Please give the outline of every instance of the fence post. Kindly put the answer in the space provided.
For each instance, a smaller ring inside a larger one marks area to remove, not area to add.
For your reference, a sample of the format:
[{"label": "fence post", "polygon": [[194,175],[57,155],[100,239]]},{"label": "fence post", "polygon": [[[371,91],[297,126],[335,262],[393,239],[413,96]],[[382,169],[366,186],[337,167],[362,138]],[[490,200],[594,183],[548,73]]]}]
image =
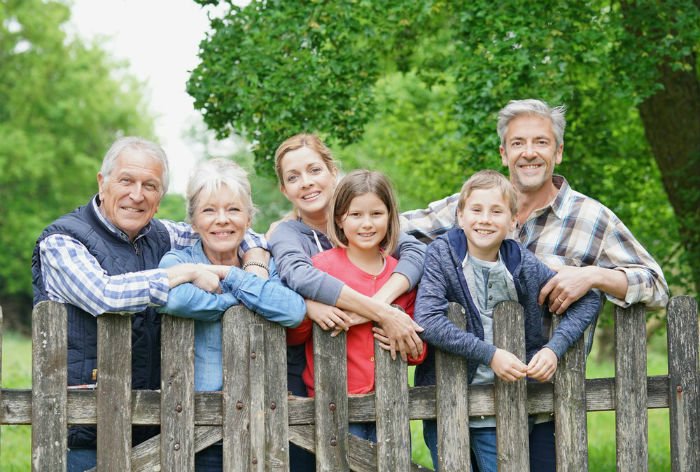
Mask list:
[{"label": "fence post", "polygon": [[97,318],[98,335],[97,426],[97,471],[131,470],[131,444],[132,440],[131,417],[132,355],[131,348],[132,316],[104,313]]},{"label": "fence post", "polygon": [[32,471],[66,471],[67,429],[66,402],[67,396],[67,313],[64,305],[54,302],[42,302],[34,307],[32,322]]},{"label": "fence post", "polygon": [[[557,472],[575,472],[588,470],[587,425],[585,371],[586,369],[585,334],[568,350],[560,360],[554,379],[554,402]],[[560,321],[560,316],[553,316],[553,327],[555,330]]]},{"label": "fence post", "polygon": [[[435,354],[436,370],[436,416],[438,436],[438,461],[440,470],[471,470],[468,405],[468,371],[466,358],[437,350]],[[450,303],[448,307],[447,316],[459,329],[466,330],[466,325],[465,309],[457,303]]]},{"label": "fence post", "polygon": [[645,316],[645,305],[636,304],[626,309],[615,306],[615,392],[617,463],[617,471],[628,471],[632,470],[642,472],[648,470],[648,436],[646,341]]},{"label": "fence post", "polygon": [[289,452],[288,397],[286,343],[286,331],[284,326],[256,317],[261,320],[264,327],[265,345],[265,407],[266,441],[265,445],[266,463],[266,470],[280,471],[287,472],[289,468]]},{"label": "fence post", "polygon": [[249,429],[251,408],[250,404],[249,377],[250,343],[249,334],[249,327],[252,322],[252,313],[243,306],[235,306],[228,309],[222,319],[223,398],[222,430],[223,436],[223,469],[234,471],[250,471],[251,459],[249,455],[250,445],[250,433]]},{"label": "fence post", "polygon": [[698,373],[698,327],[697,302],[692,296],[672,297],[667,313],[668,327],[667,333],[668,341],[669,386],[671,459],[672,469],[675,472],[695,472],[700,471],[700,394],[700,381]]},{"label": "fence post", "polygon": [[377,439],[377,471],[384,472],[405,471],[410,470],[411,462],[411,450],[408,393],[408,375],[406,362],[398,356],[396,360],[392,360],[390,353],[380,347],[379,343],[375,340],[375,394]]},{"label": "fence post", "polygon": [[162,470],[194,470],[194,338],[194,320],[167,315],[163,315],[161,321],[161,428],[160,441]]},{"label": "fence post", "polygon": [[349,470],[347,457],[348,445],[347,433],[348,429],[347,356],[346,336],[344,332],[335,337],[331,336],[314,323],[313,328],[313,341],[315,396],[314,408],[315,412],[315,446],[317,472],[340,472]]},{"label": "fence post", "polygon": [[[495,386],[495,396],[497,439],[498,467],[499,472],[521,471],[529,470],[529,449],[526,378],[513,382],[505,382],[496,377]],[[494,343],[497,347],[507,350],[525,362],[524,310],[517,302],[508,301],[499,303],[494,310]]]}]

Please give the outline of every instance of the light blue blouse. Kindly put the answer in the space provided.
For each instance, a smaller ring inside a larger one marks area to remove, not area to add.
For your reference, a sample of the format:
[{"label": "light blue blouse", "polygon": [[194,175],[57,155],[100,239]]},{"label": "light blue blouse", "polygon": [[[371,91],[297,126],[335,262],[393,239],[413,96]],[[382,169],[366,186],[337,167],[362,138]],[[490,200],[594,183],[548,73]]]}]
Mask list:
[{"label": "light blue blouse", "polygon": [[[207,292],[190,283],[182,284],[169,290],[167,304],[157,310],[158,312],[195,319],[195,391],[216,391],[222,389],[222,332],[221,317],[228,308],[239,303],[269,320],[287,327],[295,327],[304,319],[306,308],[303,298],[280,282],[272,258],[270,264],[270,280],[265,280],[234,266],[221,283],[221,294],[216,294]],[[162,258],[159,267],[166,268],[182,263],[196,263],[211,264],[204,253],[201,240],[191,247],[170,251]]]}]

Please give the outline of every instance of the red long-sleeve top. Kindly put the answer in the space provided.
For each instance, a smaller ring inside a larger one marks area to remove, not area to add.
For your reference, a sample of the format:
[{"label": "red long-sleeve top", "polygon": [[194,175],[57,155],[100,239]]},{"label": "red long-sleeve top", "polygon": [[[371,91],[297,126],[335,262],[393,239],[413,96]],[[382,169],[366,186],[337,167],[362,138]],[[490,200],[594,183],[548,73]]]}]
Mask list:
[{"label": "red long-sleeve top", "polygon": [[[361,270],[350,261],[344,248],[335,248],[317,254],[312,259],[314,266],[344,282],[349,287],[371,298],[389,279],[398,261],[390,256],[386,257],[385,269],[378,275],[372,275]],[[372,323],[366,323],[353,326],[347,331],[347,360],[348,394],[359,394],[373,392],[375,387],[374,365],[374,340],[372,330]],[[313,322],[307,317],[297,328],[287,329],[287,342],[291,345],[305,343],[306,367],[302,375],[310,397],[314,397],[314,370],[312,328]],[[394,304],[401,306],[412,318],[416,294],[415,289],[395,299]],[[409,365],[421,364],[428,350],[424,343],[423,352],[419,358],[409,358]]]}]

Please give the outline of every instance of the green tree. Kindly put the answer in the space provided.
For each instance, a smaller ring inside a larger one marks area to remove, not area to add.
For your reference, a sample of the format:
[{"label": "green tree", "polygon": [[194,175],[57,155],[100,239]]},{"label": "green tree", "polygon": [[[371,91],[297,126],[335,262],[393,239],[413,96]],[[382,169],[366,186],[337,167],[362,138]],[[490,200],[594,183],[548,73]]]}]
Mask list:
[{"label": "green tree", "polygon": [[[700,44],[700,7],[691,0],[659,2],[486,2],[407,1],[377,2],[359,0],[351,2],[253,2],[242,8],[232,5],[228,13],[212,22],[213,32],[201,45],[201,64],[193,73],[187,88],[204,114],[205,122],[221,136],[237,131],[257,142],[256,164],[270,172],[269,158],[279,141],[301,130],[317,131],[328,138],[350,164],[386,168],[410,207],[455,190],[468,172],[481,167],[501,168],[495,126],[497,112],[509,99],[535,97],[567,105],[569,122],[561,171],[575,188],[598,199],[613,209],[660,261],[673,285],[686,290],[700,287],[700,263],[697,224],[700,205],[700,152],[698,70],[695,58]],[[204,4],[225,2],[199,0]]]},{"label": "green tree", "polygon": [[140,84],[126,74],[124,64],[116,63],[96,44],[86,44],[78,39],[66,37],[64,27],[70,16],[70,9],[62,2],[33,0],[1,0],[0,7],[0,212],[0,245],[3,249],[0,259],[0,295],[6,304],[10,295],[28,300],[31,295],[30,259],[35,240],[44,226],[63,213],[86,201],[97,189],[96,176],[103,155],[110,143],[119,135],[131,134],[152,135],[152,119],[145,110]]}]

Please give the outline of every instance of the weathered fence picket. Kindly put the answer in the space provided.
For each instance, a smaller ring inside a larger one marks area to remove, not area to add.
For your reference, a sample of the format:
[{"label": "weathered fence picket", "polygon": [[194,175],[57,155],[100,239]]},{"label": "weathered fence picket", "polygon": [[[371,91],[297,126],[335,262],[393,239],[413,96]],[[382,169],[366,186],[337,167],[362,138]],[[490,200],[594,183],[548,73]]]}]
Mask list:
[{"label": "weathered fence picket", "polygon": [[646,349],[645,308],[640,305],[635,305],[627,309],[615,307],[615,383],[617,471],[627,471],[632,470],[642,472],[648,469],[647,417]]},{"label": "weathered fence picket", "polygon": [[66,456],[67,438],[66,434],[67,416],[66,400],[67,394],[67,315],[65,306],[55,303],[45,302],[37,305],[34,310],[32,322],[32,373],[31,422],[34,426],[32,430],[32,471],[59,471],[66,470]]},{"label": "weathered fence picket", "polygon": [[339,362],[346,359],[346,335],[343,331],[337,337],[332,337],[314,323],[313,330],[314,378],[315,400],[314,404],[315,418],[315,442],[316,468],[318,472],[341,472],[349,470],[347,457],[348,445],[347,433],[348,427],[347,367],[346,362]]},{"label": "weathered fence picket", "polygon": [[161,327],[162,331],[161,358],[161,425],[160,446],[163,470],[194,470],[195,437],[194,428],[194,320],[175,317],[163,317]]},{"label": "weathered fence picket", "polygon": [[[436,409],[438,440],[438,462],[440,470],[471,470],[471,461],[469,445],[469,425],[468,421],[470,401],[467,374],[468,370],[466,358],[441,351],[436,351]],[[449,305],[448,312],[448,319],[461,329],[466,329],[465,309],[454,303]]]},{"label": "weathered fence picket", "polygon": [[671,464],[674,472],[686,471],[700,472],[700,386],[700,374],[697,367],[698,361],[698,331],[697,302],[693,297],[673,297],[669,305],[669,312],[678,316],[668,316],[668,356],[670,415]]},{"label": "weathered fence picket", "polygon": [[[527,387],[526,378],[513,382],[505,382],[496,377],[495,388],[496,423],[498,459],[498,468],[500,472],[522,471],[529,469],[529,450],[527,396]],[[504,302],[497,305],[493,312],[494,345],[510,352],[524,362],[526,361],[524,328],[524,312],[522,307],[515,302]]]},{"label": "weathered fence picket", "polygon": [[[700,471],[700,407],[697,304],[691,297],[675,297],[668,306],[669,375],[646,378],[644,308],[638,306],[616,310],[616,378],[585,380],[585,357],[581,341],[561,359],[553,384],[517,382],[507,385],[467,387],[465,360],[437,352],[437,387],[407,388],[405,378],[406,364],[387,360],[388,353],[376,352],[376,394],[346,396],[345,335],[335,338],[315,328],[316,398],[287,397],[284,329],[241,307],[231,308],[223,318],[224,382],[223,392],[193,392],[192,321],[164,316],[162,334],[162,391],[131,391],[130,358],[131,325],[129,317],[117,315],[99,317],[98,390],[66,390],[66,309],[53,302],[38,304],[33,313],[33,390],[0,389],[0,424],[33,424],[32,470],[65,470],[67,425],[98,425],[98,466],[100,470],[192,470],[194,453],[222,440],[226,470],[240,471],[289,470],[288,440],[316,453],[319,470],[420,470],[408,459],[408,419],[437,419],[440,470],[465,470],[469,465],[468,416],[493,415],[497,416],[500,470],[527,470],[527,414],[555,413],[558,470],[587,470],[586,411],[615,410],[617,419],[618,470],[647,470],[647,408],[670,408],[672,471]],[[524,357],[520,306],[504,304],[495,309],[495,344]],[[348,422],[377,422],[378,446],[347,434]],[[161,425],[163,433],[131,449],[131,425]],[[461,307],[451,306],[448,315],[456,322],[465,322]],[[507,330],[518,325],[520,332],[503,332],[502,319]]]},{"label": "weathered fence picket", "polygon": [[[586,415],[585,342],[582,336],[567,352],[559,362],[554,379],[554,413],[555,427],[557,472],[575,472],[588,469],[587,426]],[[559,323],[559,317],[554,316],[553,327],[555,330]]]}]

